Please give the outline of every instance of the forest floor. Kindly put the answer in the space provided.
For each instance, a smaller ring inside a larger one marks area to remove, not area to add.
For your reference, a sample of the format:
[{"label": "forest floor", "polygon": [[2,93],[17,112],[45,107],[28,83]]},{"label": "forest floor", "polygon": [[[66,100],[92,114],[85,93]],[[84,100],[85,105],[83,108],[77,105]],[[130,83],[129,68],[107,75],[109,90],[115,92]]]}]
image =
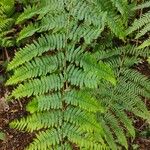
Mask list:
[{"label": "forest floor", "polygon": [[[6,140],[2,141],[0,141],[0,150],[23,150],[32,140],[35,136],[35,134],[34,134],[23,132],[18,131],[9,127],[9,124],[12,120],[20,118],[27,115],[27,112],[25,111],[25,107],[27,103],[28,100],[24,99],[20,101],[16,101],[12,103],[9,103],[9,108],[8,106],[6,110],[0,110],[0,131],[2,131],[6,133]],[[132,150],[150,150],[150,125],[148,125],[145,121],[130,114],[130,118],[131,116],[134,120],[134,124],[136,129],[136,133],[137,133],[136,137],[134,140],[128,139],[129,143],[129,149]],[[150,68],[147,63],[143,62],[143,63],[135,67],[137,70],[149,77],[150,77]],[[1,84],[0,87],[0,105],[2,104],[1,100],[8,90]],[[0,76],[5,78],[6,74],[5,69],[4,71],[1,65],[0,70]],[[146,104],[148,109],[150,110],[150,100],[147,100],[143,99]],[[4,61],[3,55],[0,55],[0,62]]]}]

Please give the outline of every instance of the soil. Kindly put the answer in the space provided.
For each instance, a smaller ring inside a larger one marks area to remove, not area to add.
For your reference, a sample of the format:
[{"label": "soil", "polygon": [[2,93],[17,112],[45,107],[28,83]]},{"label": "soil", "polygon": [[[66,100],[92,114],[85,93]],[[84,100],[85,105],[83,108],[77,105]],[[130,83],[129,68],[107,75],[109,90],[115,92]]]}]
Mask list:
[{"label": "soil", "polygon": [[[9,60],[8,54],[4,53],[7,52],[2,49],[0,49],[0,88],[0,131],[4,131],[2,132],[6,133],[6,138],[4,141],[0,140],[0,150],[23,150],[32,140],[35,135],[30,133],[18,131],[19,130],[11,129],[9,126],[9,124],[12,120],[20,118],[27,115],[27,113],[24,109],[27,103],[27,100],[24,99],[20,101],[16,101],[12,103],[11,102],[7,104],[5,101],[4,97],[10,89],[10,88],[8,89],[4,88],[3,81],[6,77],[7,75],[4,69],[3,65],[6,65],[3,63],[7,61],[5,60]],[[11,56],[13,55],[11,50],[10,52]]]},{"label": "soil", "polygon": [[23,109],[26,104],[26,101],[24,100],[20,102],[18,101],[13,102],[15,103],[10,103],[9,105],[9,109],[8,111],[4,111],[1,113],[0,114],[0,130],[5,132],[6,134],[6,140],[0,142],[0,150],[23,150],[32,140],[34,136],[34,134],[29,133],[25,132],[21,132],[14,129],[11,129],[8,124],[13,120],[16,119],[20,118],[27,115],[27,112]]}]

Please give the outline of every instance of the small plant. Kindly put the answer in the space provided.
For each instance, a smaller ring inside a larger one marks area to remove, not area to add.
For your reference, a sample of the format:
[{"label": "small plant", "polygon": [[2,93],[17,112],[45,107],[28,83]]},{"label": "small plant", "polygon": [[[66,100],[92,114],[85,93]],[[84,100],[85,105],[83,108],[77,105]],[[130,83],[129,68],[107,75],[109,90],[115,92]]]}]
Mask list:
[{"label": "small plant", "polygon": [[3,142],[6,138],[5,132],[4,134],[1,130],[0,132],[0,140],[3,140]]}]

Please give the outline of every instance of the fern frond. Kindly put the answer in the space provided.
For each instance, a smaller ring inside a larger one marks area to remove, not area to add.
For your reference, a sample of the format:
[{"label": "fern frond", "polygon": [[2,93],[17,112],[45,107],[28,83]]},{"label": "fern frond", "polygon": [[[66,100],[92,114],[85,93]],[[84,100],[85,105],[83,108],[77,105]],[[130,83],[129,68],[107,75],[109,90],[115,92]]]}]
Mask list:
[{"label": "fern frond", "polygon": [[67,122],[69,122],[77,126],[78,125],[80,125],[80,128],[85,131],[92,132],[96,131],[96,132],[101,134],[103,130],[102,129],[100,125],[98,124],[95,114],[94,114],[84,111],[81,109],[70,107],[68,107],[64,113],[64,120]]},{"label": "fern frond", "polygon": [[68,61],[73,62],[75,61],[75,64],[78,66],[82,67],[84,71],[89,72],[94,72],[97,77],[98,75],[100,79],[101,77],[109,81],[113,84],[114,84],[115,86],[116,82],[114,79],[113,73],[108,65],[105,65],[105,64],[101,62],[97,63],[97,60],[95,56],[91,54],[87,53],[85,53],[83,48],[79,47],[77,49],[71,48],[72,49],[68,49],[67,58]]},{"label": "fern frond", "polygon": [[146,47],[150,46],[150,39],[148,39],[144,41],[141,45],[136,48],[138,49],[142,49]]},{"label": "fern frond", "polygon": [[29,24],[29,25],[23,28],[19,33],[17,40],[17,42],[21,42],[20,41],[33,35],[33,33],[34,35],[36,31],[37,32],[39,28],[38,27],[37,25]]},{"label": "fern frond", "polygon": [[24,130],[32,132],[35,130],[44,129],[42,128],[56,127],[60,126],[62,123],[62,115],[61,111],[57,110],[49,112],[37,113],[37,114],[35,113],[29,116],[26,117],[28,118],[22,118],[22,119],[18,121],[17,119],[15,122],[15,120],[9,125],[14,128],[14,127],[20,130]]},{"label": "fern frond", "polygon": [[26,82],[23,84],[21,84],[12,92],[11,97],[14,97],[18,99],[19,98],[27,96],[28,97],[32,95],[38,95],[46,93],[51,90],[57,90],[62,88],[63,86],[63,79],[62,75],[58,75],[52,74],[53,75],[41,77],[41,79],[35,79],[28,81],[30,82]]},{"label": "fern frond", "polygon": [[[2,16],[1,18],[0,16],[0,30],[1,32],[6,30],[7,30],[10,25],[11,23],[12,25],[13,19],[11,18],[7,18]],[[2,34],[3,33],[1,33],[1,34]]]},{"label": "fern frond", "polygon": [[[37,137],[34,141],[34,142],[29,145],[27,149],[30,150],[40,150],[38,149],[42,150],[51,149],[55,146],[60,144],[60,140],[62,135],[62,132],[59,128],[57,129],[52,128],[54,129],[49,129],[45,131],[40,132],[37,136]],[[52,140],[49,140],[50,139]]]},{"label": "fern frond", "polygon": [[[106,81],[106,85],[100,88],[99,89],[97,94],[96,95],[97,98],[100,99],[102,105],[106,107],[108,111],[108,118],[112,118],[104,122],[103,127],[107,136],[107,139],[109,135],[109,137],[108,141],[111,141],[110,145],[113,145],[113,140],[115,137],[111,135],[112,133],[111,131],[115,131],[114,132],[118,138],[122,135],[124,137],[120,138],[125,140],[125,136],[123,132],[116,130],[118,128],[114,126],[121,122],[125,127],[127,129],[131,136],[135,137],[135,132],[132,123],[131,119],[127,116],[125,112],[131,112],[137,116],[147,119],[150,117],[150,114],[147,109],[145,105],[141,99],[141,96],[149,98],[150,94],[149,87],[149,82],[150,82],[148,78],[137,71],[131,68],[134,64],[141,61],[140,55],[141,56],[146,58],[149,54],[148,49],[145,49],[143,53],[135,47],[125,46],[126,47],[122,47],[108,50],[102,51],[95,53],[96,56],[98,60],[102,60],[107,64],[108,64],[113,68],[114,68],[116,76],[117,76],[117,83],[115,87],[110,86]],[[127,148],[127,144],[124,144],[127,142],[120,141],[118,140],[119,143],[123,145]],[[106,127],[109,120],[112,121],[116,121],[111,123],[110,123],[108,128]],[[103,117],[100,113],[99,115]],[[112,119],[115,117],[117,119]],[[105,120],[105,118],[102,119]]]},{"label": "fern frond", "polygon": [[145,8],[150,7],[150,2],[148,1],[146,2],[141,4],[133,8],[133,10],[141,9]]},{"label": "fern frond", "polygon": [[128,148],[128,146],[126,138],[124,133],[122,129],[118,123],[118,121],[114,116],[109,113],[105,115],[104,118],[105,122],[109,125],[107,126],[111,126],[112,129],[117,138],[117,139],[121,145],[123,145],[127,150]]},{"label": "fern frond", "polygon": [[[132,69],[133,64],[140,62],[142,57],[146,58],[149,54],[148,50],[141,51],[132,46],[126,46],[118,48],[113,47],[119,44],[114,40],[117,38],[124,40],[126,35],[125,30],[127,26],[126,22],[129,15],[126,10],[130,8],[126,0],[120,0],[116,1],[112,0],[57,0],[39,0],[36,4],[33,2],[27,3],[27,8],[18,17],[16,24],[21,26],[21,31],[19,30],[17,35],[18,47],[23,46],[16,53],[14,59],[8,64],[8,70],[14,71],[12,77],[7,81],[7,85],[17,84],[9,98],[19,99],[23,97],[28,97],[32,100],[27,104],[26,110],[31,114],[18,120],[12,121],[11,125],[15,128],[22,130],[33,131],[40,130],[35,139],[27,148],[30,150],[63,149],[72,150],[75,144],[78,149],[86,150],[117,149],[119,144],[128,149],[127,141],[125,137],[126,135],[119,125],[123,125],[133,138],[135,134],[131,119],[125,114],[126,110],[136,115],[148,119],[149,113],[144,104],[141,100],[140,96],[150,97],[149,92],[149,80]],[[23,47],[27,42],[31,43]],[[106,34],[106,38],[102,36]]]},{"label": "fern frond", "polygon": [[87,92],[82,90],[83,91],[78,91],[78,92],[74,90],[73,92],[73,90],[68,92],[67,92],[64,98],[65,102],[69,105],[69,104],[80,107],[82,109],[86,109],[84,110],[92,112],[103,111],[101,112],[105,111],[103,109],[103,107],[101,107],[97,100],[88,93]]},{"label": "fern frond", "polygon": [[145,25],[143,29],[142,28],[138,34],[137,34],[135,38],[137,39],[144,35],[149,31],[150,31],[150,21],[149,23]]},{"label": "fern frond", "polygon": [[26,108],[26,110],[30,112],[31,113],[37,112],[48,111],[51,109],[58,109],[62,108],[62,103],[61,101],[62,97],[60,93],[55,93],[57,94],[47,95],[41,95],[36,97],[31,100],[31,102],[29,102]]},{"label": "fern frond", "polygon": [[116,115],[120,121],[124,124],[125,127],[133,138],[135,137],[135,130],[132,122],[131,119],[129,119],[125,112],[120,109],[120,106],[116,105],[115,104],[113,110]]},{"label": "fern frond", "polygon": [[70,65],[67,70],[68,81],[73,85],[78,86],[82,88],[82,87],[93,88],[97,88],[98,84],[100,83],[100,79],[103,79],[98,77],[97,77],[94,72],[88,71],[89,72],[85,72],[78,68],[75,68],[75,66]]},{"label": "fern frond", "polygon": [[[93,139],[94,135],[92,134],[85,134],[80,128],[73,126],[70,124],[64,124],[63,128],[62,128],[65,135],[67,135],[69,140],[73,142],[74,143],[78,144],[81,149],[90,149],[88,150],[93,149],[93,150],[100,149],[105,149],[106,147],[106,146],[104,143],[103,146],[99,143],[100,141],[99,142]],[[99,135],[98,138],[100,139]]]},{"label": "fern frond", "polygon": [[41,19],[41,23],[40,23],[38,32],[48,31],[53,29],[56,30],[55,32],[60,30],[61,29],[66,27],[67,25],[67,21],[68,15],[64,14],[48,14],[48,15],[44,17]]},{"label": "fern frond", "polygon": [[122,23],[122,21],[119,17],[119,16],[112,15],[108,15],[107,20],[108,27],[109,27],[114,34],[118,37],[123,40],[125,36],[125,32],[123,31],[125,31],[124,27]]},{"label": "fern frond", "polygon": [[111,1],[116,7],[121,14],[124,15],[128,12],[128,8],[127,10],[128,6],[127,1],[125,0],[111,0]]},{"label": "fern frond", "polygon": [[28,19],[31,18],[39,13],[39,10],[37,6],[36,5],[30,6],[31,5],[27,6],[28,7],[24,8],[24,12],[22,13],[21,14],[16,21],[16,24],[19,24]]},{"label": "fern frond", "polygon": [[64,43],[65,39],[65,35],[63,34],[56,34],[54,35],[48,35],[42,36],[37,40],[39,41],[34,41],[34,43],[26,45],[23,49],[20,49],[20,50],[15,56],[13,60],[8,66],[8,70],[14,69],[15,68],[21,65],[26,62],[30,61],[32,59],[37,56],[41,56],[44,52],[46,52],[50,50],[54,50],[53,51],[57,48],[57,49],[61,49],[64,48],[65,44]]},{"label": "fern frond", "polygon": [[109,146],[112,150],[116,150],[117,149],[116,142],[115,144],[114,139],[111,132],[109,128],[106,124],[104,120],[100,119],[101,124],[104,130],[105,136],[105,138],[106,140],[109,145]]},{"label": "fern frond", "polygon": [[20,67],[16,69],[14,75],[7,81],[6,85],[8,85],[17,84],[18,82],[25,81],[27,79],[40,76],[42,75],[46,75],[48,73],[53,73],[58,67],[62,67],[64,66],[60,66],[62,61],[64,60],[64,56],[63,53],[59,53],[56,55],[54,55],[50,57],[51,56],[43,56],[40,58],[36,58],[30,62],[28,62],[23,66]]},{"label": "fern frond", "polygon": [[74,4],[73,8],[70,13],[72,13],[70,14],[76,18],[76,19],[81,20],[85,19],[85,21],[87,25],[92,24],[96,26],[99,26],[103,20],[105,23],[106,12],[102,12],[99,8],[98,6],[97,8],[97,3],[94,4],[94,3],[90,5],[88,5],[88,1],[80,0],[82,1],[76,1]]},{"label": "fern frond", "polygon": [[13,13],[14,9],[15,1],[13,0],[8,0],[10,1],[5,0],[1,0],[0,3],[0,15],[2,13],[3,14],[7,14],[5,15],[9,16]]},{"label": "fern frond", "polygon": [[133,23],[131,27],[129,27],[129,29],[127,31],[127,35],[133,32],[134,31],[135,31],[141,28],[148,23],[150,23],[150,12],[148,12],[143,15],[142,16],[140,19],[136,19]]},{"label": "fern frond", "polygon": [[135,82],[136,83],[137,83],[142,86],[148,91],[150,91],[150,83],[149,79],[140,73],[134,70],[128,69],[124,69],[122,70],[125,77],[130,80]]}]

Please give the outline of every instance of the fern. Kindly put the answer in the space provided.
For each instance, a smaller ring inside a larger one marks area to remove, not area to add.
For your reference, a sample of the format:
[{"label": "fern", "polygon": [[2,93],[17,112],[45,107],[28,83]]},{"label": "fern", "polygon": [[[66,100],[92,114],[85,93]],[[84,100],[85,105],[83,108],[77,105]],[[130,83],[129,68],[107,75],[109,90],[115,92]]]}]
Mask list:
[{"label": "fern", "polygon": [[[147,34],[150,30],[150,11],[147,12],[143,14],[142,14],[140,18],[135,20],[132,25],[131,28],[130,26],[128,30],[127,28],[127,35],[132,33],[133,32],[138,30],[138,34],[137,32],[135,39],[139,39],[143,36]],[[142,49],[146,47],[149,47],[150,45],[150,41],[149,36],[148,34],[148,39],[143,42],[138,48],[138,49]],[[145,3],[138,6],[134,8],[134,10],[139,9],[143,9],[149,7],[150,3],[149,2],[145,2]]]},{"label": "fern", "polygon": [[[31,97],[31,100],[27,106],[27,109],[31,114],[25,118],[13,121],[11,126],[21,130],[26,130],[30,132],[37,130],[45,130],[37,132],[37,138],[29,145],[27,149],[65,149],[63,148],[73,149],[73,144],[75,144],[81,149],[106,149],[107,145],[104,141],[103,129],[96,116],[97,112],[105,112],[100,102],[97,101],[96,97],[90,94],[89,90],[97,88],[101,83],[103,78],[115,85],[116,83],[112,70],[105,64],[101,62],[98,63],[95,55],[87,51],[89,45],[99,37],[104,28],[105,23],[106,13],[94,10],[97,6],[95,3],[87,1],[63,1],[55,1],[54,6],[45,6],[44,1],[36,7],[35,5],[27,7],[17,20],[16,24],[23,23],[30,18],[38,14],[38,19],[37,23],[33,23],[22,29],[18,37],[17,41],[21,43],[25,38],[30,37],[36,33],[47,32],[46,34],[42,34],[35,42],[35,40],[30,44],[28,44],[17,52],[14,58],[8,65],[8,70],[14,70],[14,75],[7,81],[6,85],[18,84],[9,97],[10,99],[14,98],[19,99],[23,97]],[[41,5],[44,11],[37,11]],[[81,39],[84,39],[84,43],[79,45]],[[57,14],[50,18],[53,13]],[[78,23],[83,20],[83,23]],[[46,24],[43,25],[44,21]]]},{"label": "fern", "polygon": [[15,2],[14,0],[6,1],[8,0],[3,0],[1,1],[0,2],[0,45],[3,47],[9,47],[13,45],[14,45],[15,41],[11,35],[12,33],[13,35],[14,29],[13,31],[12,26],[14,23],[14,18],[12,18],[14,11],[14,6]]},{"label": "fern", "polygon": [[[107,112],[104,116],[100,114],[99,113],[99,118],[100,122],[103,122],[103,128],[106,128],[104,132],[106,136],[109,134],[107,141],[111,147],[112,144],[115,150],[114,137],[118,142],[123,145],[128,149],[127,141],[126,140],[124,131],[120,130],[120,123],[124,124],[125,127],[132,137],[135,137],[135,132],[132,123],[131,119],[127,116],[125,112],[131,112],[136,115],[145,119],[149,119],[150,115],[144,103],[144,102],[141,101],[140,96],[150,98],[150,93],[149,89],[150,82],[148,78],[131,68],[130,67],[131,65],[132,67],[135,62],[139,62],[142,61],[138,58],[142,55],[144,58],[145,53],[143,53],[143,56],[141,50],[140,52],[136,51],[138,49],[128,46],[124,47],[121,47],[110,50],[96,52],[96,56],[101,60],[106,63],[110,65],[115,71],[117,79],[117,83],[115,87],[112,87],[109,83],[105,86],[101,87],[97,90],[97,94],[94,91],[94,95],[98,95],[97,96],[101,102],[102,105],[106,107],[107,111]],[[134,61],[129,62],[129,55],[132,59],[134,56]],[[146,51],[149,53],[149,50]],[[112,129],[113,133],[111,131]]]},{"label": "fern", "polygon": [[[8,65],[7,70],[13,71],[13,75],[7,81],[6,85],[15,85],[15,87],[7,99],[11,100],[26,97],[30,99],[29,103],[27,104],[26,109],[29,113],[26,117],[15,120],[10,123],[10,127],[31,132],[36,132],[36,138],[27,147],[28,150],[63,149],[72,150],[74,144],[78,149],[89,150],[99,150],[110,149],[114,150],[119,149],[118,144],[128,150],[128,145],[126,135],[128,132],[134,139],[135,135],[135,131],[131,120],[125,112],[130,112],[147,120],[149,119],[150,115],[144,103],[142,102],[141,97],[150,98],[149,79],[133,69],[133,65],[141,62],[141,58],[145,58],[149,57],[149,50],[146,48],[141,51],[141,49],[130,45],[124,41],[127,35],[125,31],[127,27],[127,22],[131,14],[129,10],[132,6],[125,0],[109,0],[105,1],[99,0],[35,0],[30,2],[22,2],[25,4],[24,11],[19,14],[16,20],[15,24],[21,27],[19,32],[16,35],[17,46],[19,47],[13,59]],[[148,21],[148,13],[141,17],[142,23],[138,20],[135,21],[135,26],[128,28],[128,34],[144,26]],[[115,38],[123,39],[125,46],[116,47]],[[137,37],[142,36],[148,29],[148,24]]]}]

